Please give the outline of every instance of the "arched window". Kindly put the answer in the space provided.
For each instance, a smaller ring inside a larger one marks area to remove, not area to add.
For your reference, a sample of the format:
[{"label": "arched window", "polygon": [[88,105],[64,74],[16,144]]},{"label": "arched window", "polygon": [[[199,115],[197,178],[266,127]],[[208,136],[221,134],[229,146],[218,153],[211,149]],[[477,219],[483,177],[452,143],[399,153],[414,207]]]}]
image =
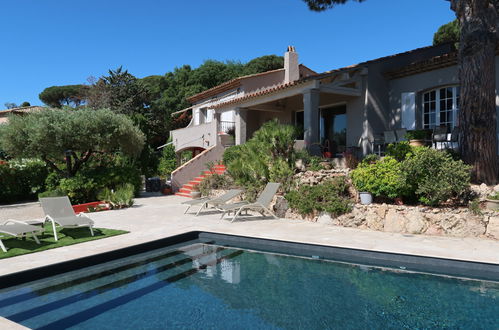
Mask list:
[{"label": "arched window", "polygon": [[452,128],[458,125],[459,97],[459,86],[451,86],[447,87],[443,87],[424,92],[422,95],[423,117],[423,129],[431,129],[437,126],[446,126]]}]

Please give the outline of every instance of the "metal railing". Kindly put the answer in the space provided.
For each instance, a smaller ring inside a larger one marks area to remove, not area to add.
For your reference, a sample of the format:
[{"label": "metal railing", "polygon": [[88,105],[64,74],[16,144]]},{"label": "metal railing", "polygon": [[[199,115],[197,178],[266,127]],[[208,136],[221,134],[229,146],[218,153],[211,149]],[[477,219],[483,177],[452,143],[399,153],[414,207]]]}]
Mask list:
[{"label": "metal railing", "polygon": [[235,131],[235,122],[229,121],[219,121],[218,128],[218,132],[230,133],[234,133]]}]

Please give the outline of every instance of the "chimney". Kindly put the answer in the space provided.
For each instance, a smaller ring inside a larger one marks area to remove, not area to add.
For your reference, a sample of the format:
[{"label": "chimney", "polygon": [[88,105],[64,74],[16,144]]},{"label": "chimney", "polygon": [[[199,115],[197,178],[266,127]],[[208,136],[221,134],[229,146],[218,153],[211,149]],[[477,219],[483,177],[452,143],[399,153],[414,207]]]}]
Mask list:
[{"label": "chimney", "polygon": [[295,81],[299,79],[300,76],[299,73],[298,55],[295,50],[294,46],[288,46],[287,52],[285,53],[284,58],[284,64],[285,74],[284,83],[290,83]]}]

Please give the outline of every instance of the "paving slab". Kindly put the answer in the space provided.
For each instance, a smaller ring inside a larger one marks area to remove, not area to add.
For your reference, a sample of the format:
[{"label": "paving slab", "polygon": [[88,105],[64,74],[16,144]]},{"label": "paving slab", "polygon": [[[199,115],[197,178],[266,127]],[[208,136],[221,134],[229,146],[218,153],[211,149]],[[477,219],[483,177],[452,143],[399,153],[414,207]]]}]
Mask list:
[{"label": "paving slab", "polygon": [[[122,235],[11,258],[0,260],[0,276],[16,272],[109,251],[175,235],[191,231],[204,231],[313,244],[425,256],[499,264],[499,241],[488,239],[414,235],[391,233],[340,227],[326,224],[297,220],[248,217],[232,223],[227,220],[220,220],[220,213],[208,212],[197,217],[192,214],[184,214],[186,207],[180,203],[189,199],[177,196],[157,196],[159,197],[138,198],[132,208],[94,213],[90,214],[98,227],[126,230],[131,233]],[[191,210],[196,211],[194,206]]]}]

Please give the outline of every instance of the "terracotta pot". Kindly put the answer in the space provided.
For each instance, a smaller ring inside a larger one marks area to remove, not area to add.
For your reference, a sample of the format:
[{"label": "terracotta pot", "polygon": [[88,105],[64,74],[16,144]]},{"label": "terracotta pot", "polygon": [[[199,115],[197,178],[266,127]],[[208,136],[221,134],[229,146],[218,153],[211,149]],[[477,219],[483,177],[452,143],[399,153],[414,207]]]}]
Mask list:
[{"label": "terracotta pot", "polygon": [[395,204],[398,205],[404,205],[402,198],[398,197],[394,199]]},{"label": "terracotta pot", "polygon": [[333,156],[331,152],[327,151],[325,152],[323,152],[323,157],[326,158],[332,158]]},{"label": "terracotta pot", "polygon": [[163,188],[162,193],[162,194],[167,195],[173,194],[172,193],[172,189],[170,188]]},{"label": "terracotta pot", "polygon": [[410,146],[417,147],[425,146],[425,141],[423,140],[410,140],[409,143]]}]

